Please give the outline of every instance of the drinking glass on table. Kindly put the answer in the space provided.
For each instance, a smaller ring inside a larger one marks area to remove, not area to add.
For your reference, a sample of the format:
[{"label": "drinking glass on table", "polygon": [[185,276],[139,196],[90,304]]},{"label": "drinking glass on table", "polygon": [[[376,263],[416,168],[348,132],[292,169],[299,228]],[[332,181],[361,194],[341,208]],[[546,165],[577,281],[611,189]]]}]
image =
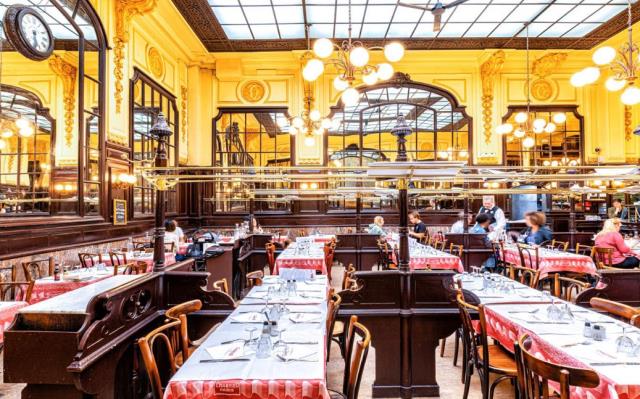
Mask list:
[{"label": "drinking glass on table", "polygon": [[254,332],[258,329],[254,326],[250,326],[246,328],[245,327],[245,331],[249,332],[249,339],[245,341],[244,346],[244,352],[246,353],[251,352],[255,352],[257,347],[257,341],[254,337]]},{"label": "drinking glass on table", "polygon": [[622,326],[622,335],[616,339],[616,348],[617,352],[628,354],[633,354],[635,349],[633,340],[626,334],[626,326]]}]

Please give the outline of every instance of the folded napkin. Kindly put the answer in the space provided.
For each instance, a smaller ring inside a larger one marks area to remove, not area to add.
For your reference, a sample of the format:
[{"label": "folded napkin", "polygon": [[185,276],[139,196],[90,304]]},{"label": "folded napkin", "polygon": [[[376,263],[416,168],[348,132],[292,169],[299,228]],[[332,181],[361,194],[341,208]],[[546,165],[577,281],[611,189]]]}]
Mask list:
[{"label": "folded napkin", "polygon": [[318,353],[316,348],[308,346],[289,345],[284,353],[280,353],[276,355],[278,359],[286,362],[291,361],[305,361],[314,362],[318,361]]},{"label": "folded napkin", "polygon": [[290,313],[289,318],[292,322],[297,323],[317,323],[322,321],[323,319],[321,315],[309,313]]},{"label": "folded napkin", "polygon": [[246,313],[239,313],[230,317],[231,321],[242,323],[261,323],[266,320],[264,314],[257,312],[248,312]]},{"label": "folded napkin", "polygon": [[244,347],[244,342],[240,341],[227,344],[216,346],[206,348],[206,352],[210,355],[212,360],[219,361],[231,360],[235,359],[246,358],[254,353],[246,353]]},{"label": "folded napkin", "polygon": [[316,334],[312,334],[307,332],[295,331],[283,331],[281,335],[281,340],[288,344],[305,344],[318,343],[319,336]]}]

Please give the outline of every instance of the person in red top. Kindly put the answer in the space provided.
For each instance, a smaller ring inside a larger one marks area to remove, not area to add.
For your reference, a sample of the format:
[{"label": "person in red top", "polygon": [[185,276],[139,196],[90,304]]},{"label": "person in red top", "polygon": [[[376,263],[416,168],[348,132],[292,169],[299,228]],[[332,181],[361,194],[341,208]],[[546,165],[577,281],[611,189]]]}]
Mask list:
[{"label": "person in red top", "polygon": [[605,221],[602,231],[598,233],[595,239],[596,247],[613,248],[612,259],[613,267],[619,268],[630,269],[637,268],[640,264],[640,260],[625,243],[623,237],[619,232],[621,225],[621,220],[617,218],[613,218]]}]

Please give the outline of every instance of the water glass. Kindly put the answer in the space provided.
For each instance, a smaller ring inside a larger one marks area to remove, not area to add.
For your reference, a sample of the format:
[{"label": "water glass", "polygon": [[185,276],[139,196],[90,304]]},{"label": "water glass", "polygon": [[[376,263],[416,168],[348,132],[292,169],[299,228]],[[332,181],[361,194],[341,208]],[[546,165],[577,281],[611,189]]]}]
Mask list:
[{"label": "water glass", "polygon": [[264,359],[270,357],[272,344],[271,343],[270,335],[266,334],[262,334],[258,341],[256,351],[256,357],[260,359]]},{"label": "water glass", "polygon": [[258,329],[254,326],[249,326],[244,330],[249,332],[249,339],[245,341],[244,346],[244,353],[251,353],[256,351],[257,347],[257,340],[253,337],[254,332]]},{"label": "water glass", "polygon": [[616,339],[616,348],[617,352],[628,354],[634,354],[635,346],[633,341],[630,337],[626,335],[626,328],[624,325],[622,328],[622,335]]}]

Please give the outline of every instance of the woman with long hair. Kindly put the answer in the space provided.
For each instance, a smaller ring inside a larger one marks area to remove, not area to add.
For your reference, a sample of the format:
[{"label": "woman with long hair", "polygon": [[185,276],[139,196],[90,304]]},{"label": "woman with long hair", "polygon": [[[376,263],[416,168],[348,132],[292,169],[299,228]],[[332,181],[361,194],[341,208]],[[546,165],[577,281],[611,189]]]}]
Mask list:
[{"label": "woman with long hair", "polygon": [[613,218],[605,221],[603,228],[596,236],[595,241],[596,247],[613,248],[612,257],[612,266],[617,268],[630,269],[637,268],[640,264],[640,260],[625,243],[623,237],[619,232],[622,224],[620,218]]}]

